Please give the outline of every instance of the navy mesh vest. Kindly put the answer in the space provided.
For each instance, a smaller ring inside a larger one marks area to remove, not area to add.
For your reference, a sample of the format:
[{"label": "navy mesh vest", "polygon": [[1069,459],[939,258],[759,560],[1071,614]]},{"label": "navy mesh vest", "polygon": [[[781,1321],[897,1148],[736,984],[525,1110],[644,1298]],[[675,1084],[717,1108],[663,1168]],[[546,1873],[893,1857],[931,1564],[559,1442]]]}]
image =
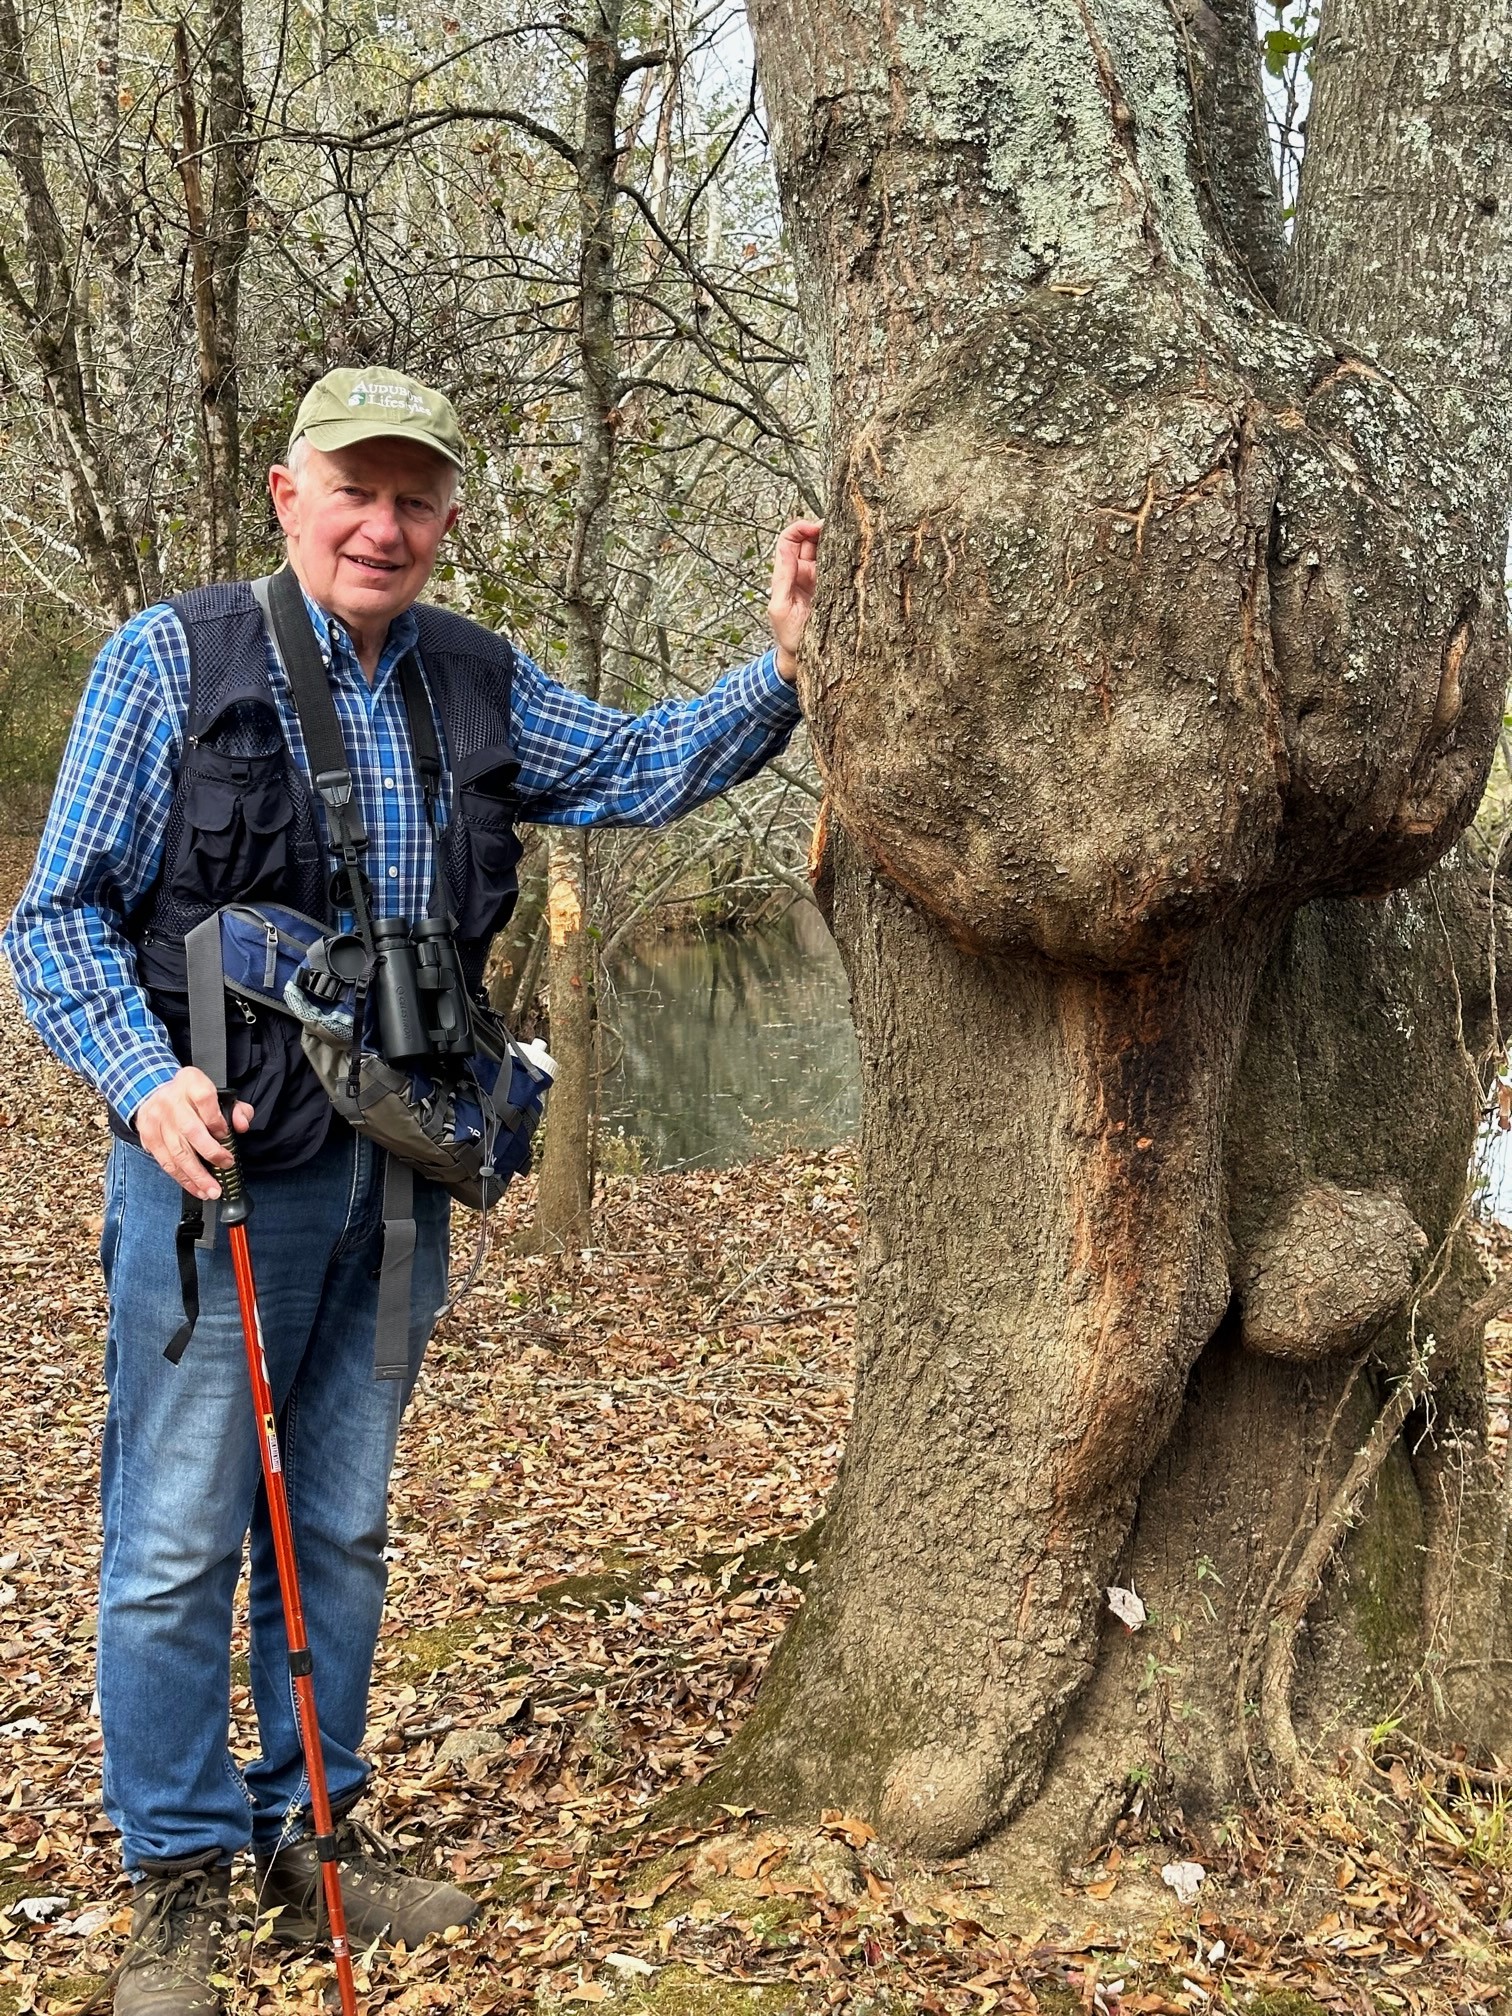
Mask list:
[{"label": "navy mesh vest", "polygon": [[[329,893],[332,865],[311,786],[286,743],[268,675],[266,629],[249,583],[193,589],[172,602],[188,640],[191,674],[184,746],[158,880],[128,926],[143,985],[180,1061],[190,1061],[184,937],[204,916],[232,901],[278,901],[319,920],[334,921]],[[520,842],[515,832],[517,763],[510,743],[511,648],[488,629],[449,611],[418,605],[418,652],[439,721],[452,788],[451,814],[439,840],[445,892],[455,919],[458,950],[469,985],[479,990],[489,945],[514,908]],[[256,1109],[243,1154],[249,1168],[293,1167],[315,1155],[326,1137],[334,1111],[300,1050],[298,1025],[286,1017],[227,1003],[230,1090]],[[113,1113],[115,1131],[133,1137]]]}]

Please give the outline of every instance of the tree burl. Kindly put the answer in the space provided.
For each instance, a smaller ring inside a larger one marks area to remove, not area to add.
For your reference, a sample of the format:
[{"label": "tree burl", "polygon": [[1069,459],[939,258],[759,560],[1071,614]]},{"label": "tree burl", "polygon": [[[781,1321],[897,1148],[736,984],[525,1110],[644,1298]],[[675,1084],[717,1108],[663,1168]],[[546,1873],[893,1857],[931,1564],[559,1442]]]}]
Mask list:
[{"label": "tree burl", "polygon": [[[827,876],[862,1049],[865,1244],[855,1423],[808,1592],[717,1786],[782,1812],[844,1805],[922,1853],[953,1853],[1009,1825],[1008,1844],[1077,1853],[1139,1783],[1202,1825],[1250,1770],[1292,1769],[1416,1677],[1423,1714],[1486,1734],[1498,1712],[1485,1567],[1493,1543],[1476,1298],[1485,1280],[1461,1233],[1479,1048],[1491,1010],[1485,889],[1450,850],[1479,803],[1501,718],[1506,652],[1509,139],[1503,37],[1490,4],[1325,7],[1296,232],[1287,243],[1267,157],[1258,49],[1243,7],[1192,0],[752,1],[759,62],[828,429],[829,511],[803,691],[828,794]],[[1104,1589],[1132,1579],[1152,1610],[1146,1638],[1107,1619]],[[1350,1465],[1394,1391],[1413,1412],[1379,1430],[1363,1487]],[[1298,1564],[1338,1556],[1299,1601]]]}]

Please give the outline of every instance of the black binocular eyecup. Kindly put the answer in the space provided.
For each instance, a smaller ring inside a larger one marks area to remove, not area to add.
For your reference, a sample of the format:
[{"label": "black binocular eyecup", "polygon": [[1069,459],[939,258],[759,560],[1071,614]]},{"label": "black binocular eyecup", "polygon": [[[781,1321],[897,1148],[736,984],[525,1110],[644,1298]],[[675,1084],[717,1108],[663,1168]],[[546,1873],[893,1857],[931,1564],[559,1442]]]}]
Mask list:
[{"label": "black binocular eyecup", "polygon": [[326,963],[332,973],[343,983],[354,984],[364,977],[368,964],[368,955],[361,938],[353,934],[341,934],[327,940],[325,946]]},{"label": "black binocular eyecup", "polygon": [[448,917],[425,917],[412,926],[402,916],[374,920],[373,933],[376,956],[374,987],[381,1049],[387,1062],[405,1067],[432,1064],[451,1057],[470,1056],[473,1046],[467,992]]}]

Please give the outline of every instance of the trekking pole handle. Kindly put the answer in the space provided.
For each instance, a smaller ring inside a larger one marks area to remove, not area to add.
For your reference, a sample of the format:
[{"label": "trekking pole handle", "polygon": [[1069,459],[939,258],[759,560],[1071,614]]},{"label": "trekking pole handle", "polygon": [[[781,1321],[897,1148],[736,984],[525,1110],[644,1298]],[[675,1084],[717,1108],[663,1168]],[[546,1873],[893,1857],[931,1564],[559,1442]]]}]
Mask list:
[{"label": "trekking pole handle", "polygon": [[225,1226],[244,1224],[250,1215],[251,1206],[239,1157],[235,1132],[228,1111],[227,1116],[228,1136],[226,1144],[232,1157],[231,1166],[214,1171],[221,1186],[220,1221]]}]

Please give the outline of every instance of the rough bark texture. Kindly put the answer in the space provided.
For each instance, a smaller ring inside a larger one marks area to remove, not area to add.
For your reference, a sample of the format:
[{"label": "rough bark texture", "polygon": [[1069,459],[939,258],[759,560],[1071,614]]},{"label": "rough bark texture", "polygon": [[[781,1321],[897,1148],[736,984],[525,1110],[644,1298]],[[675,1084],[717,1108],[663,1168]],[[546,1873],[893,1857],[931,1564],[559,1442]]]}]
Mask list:
[{"label": "rough bark texture", "polygon": [[1280,290],[1286,252],[1275,169],[1272,162],[1259,67],[1255,60],[1254,8],[1250,0],[1175,0],[1174,9],[1191,92],[1194,175],[1213,228],[1259,297],[1274,306]]},{"label": "rough bark texture", "polygon": [[[1285,280],[1257,196],[1255,56],[1228,13],[1175,18],[1153,0],[966,0],[874,10],[755,0],[753,20],[817,361],[830,389],[830,505],[803,689],[834,817],[834,927],[852,979],[864,1081],[862,1153],[869,1231],[860,1305],[857,1416],[810,1591],[718,1786],[783,1809],[846,1804],[921,1851],[955,1852],[1024,1810],[1063,1846],[1121,1796],[1141,1696],[1100,1635],[1101,1592],[1122,1561],[1189,1600],[1202,1561],[1234,1592],[1273,1606],[1397,1359],[1421,1339],[1401,1311],[1432,1254],[1437,1293],[1457,1293],[1466,1265],[1450,1233],[1475,1109],[1459,1025],[1423,1011],[1372,1150],[1351,1139],[1345,1071],[1377,1034],[1358,990],[1453,989],[1416,894],[1364,905],[1426,872],[1471,816],[1490,764],[1505,676],[1503,478],[1464,451],[1496,441],[1498,377],[1478,350],[1451,397],[1415,374],[1421,351],[1335,338],[1326,305],[1351,288],[1361,318],[1391,317],[1411,278],[1375,287],[1367,263],[1281,320],[1266,299]],[[1192,1780],[1233,1787],[1249,1613],[1216,1603],[1187,1721],[1211,1726]],[[1477,299],[1507,224],[1423,262],[1428,297]],[[1464,152],[1498,117],[1468,58],[1436,99]],[[1428,51],[1437,10],[1418,0],[1357,34]],[[1476,200],[1433,183],[1435,197],[1399,229],[1395,256]],[[1421,138],[1386,121],[1370,158],[1388,182]],[[1293,1098],[1304,1053],[1320,1059],[1313,1096],[1255,1121],[1254,1101]],[[1343,195],[1310,196],[1319,244],[1346,230]],[[1418,1490],[1401,1443],[1373,1487]],[[1313,116],[1348,122],[1324,70]],[[1437,1518],[1442,1476],[1417,1496],[1419,1531]],[[1489,51],[1491,10],[1472,10],[1466,41]]]},{"label": "rough bark texture", "polygon": [[[1267,1764],[1257,1714],[1268,1627],[1288,1573],[1319,1527],[1327,1501],[1429,1332],[1445,1336],[1480,1270],[1459,1241],[1418,1282],[1441,1282],[1412,1317],[1400,1301],[1368,1338],[1340,1352],[1311,1353],[1315,1335],[1298,1326],[1288,1356],[1255,1347],[1238,1297],[1189,1376],[1178,1425],[1142,1480],[1136,1518],[1109,1578],[1140,1591],[1152,1621],[1136,1636],[1104,1616],[1091,1675],[1070,1716],[1043,1796],[1000,1841],[1000,1860],[1077,1855],[1115,1819],[1132,1778],[1179,1809],[1200,1834]],[[1290,924],[1257,989],[1225,1130],[1225,1180],[1237,1278],[1246,1278],[1271,1226],[1318,1193],[1373,1200],[1392,1234],[1405,1212],[1439,1250],[1459,1210],[1479,1097],[1469,1058],[1488,1026],[1488,913],[1483,880],[1452,860],[1425,882],[1377,904],[1325,900],[1307,907]],[[1482,1685],[1481,1662],[1450,1672],[1467,1647],[1488,1648],[1497,1599],[1491,1577],[1483,1394],[1472,1377],[1439,1382],[1435,1433],[1421,1412],[1393,1447],[1321,1593],[1306,1604],[1294,1702],[1301,1746],[1329,1759],[1352,1741],[1360,1715],[1410,1705],[1450,1735],[1476,1742],[1505,1733],[1504,1702]],[[1379,1248],[1355,1271],[1346,1251],[1328,1292],[1369,1298],[1378,1275]]]},{"label": "rough bark texture", "polygon": [[1415,0],[1406,13],[1379,0],[1332,0],[1322,15],[1295,245],[1283,293],[1289,314],[1388,364],[1458,448],[1461,466],[1484,485],[1483,510],[1505,525],[1512,491],[1512,290],[1508,286],[1512,199],[1512,118],[1508,111],[1509,28],[1504,10],[1443,0]]},{"label": "rough bark texture", "polygon": [[187,34],[181,21],[175,34],[181,145],[179,168],[184,191],[193,281],[193,307],[199,372],[203,567],[208,580],[230,579],[236,576],[239,532],[240,439],[237,346],[240,269],[248,241],[252,145],[243,70],[243,42],[240,0],[216,0],[209,22],[205,55],[209,86],[202,143]]}]

